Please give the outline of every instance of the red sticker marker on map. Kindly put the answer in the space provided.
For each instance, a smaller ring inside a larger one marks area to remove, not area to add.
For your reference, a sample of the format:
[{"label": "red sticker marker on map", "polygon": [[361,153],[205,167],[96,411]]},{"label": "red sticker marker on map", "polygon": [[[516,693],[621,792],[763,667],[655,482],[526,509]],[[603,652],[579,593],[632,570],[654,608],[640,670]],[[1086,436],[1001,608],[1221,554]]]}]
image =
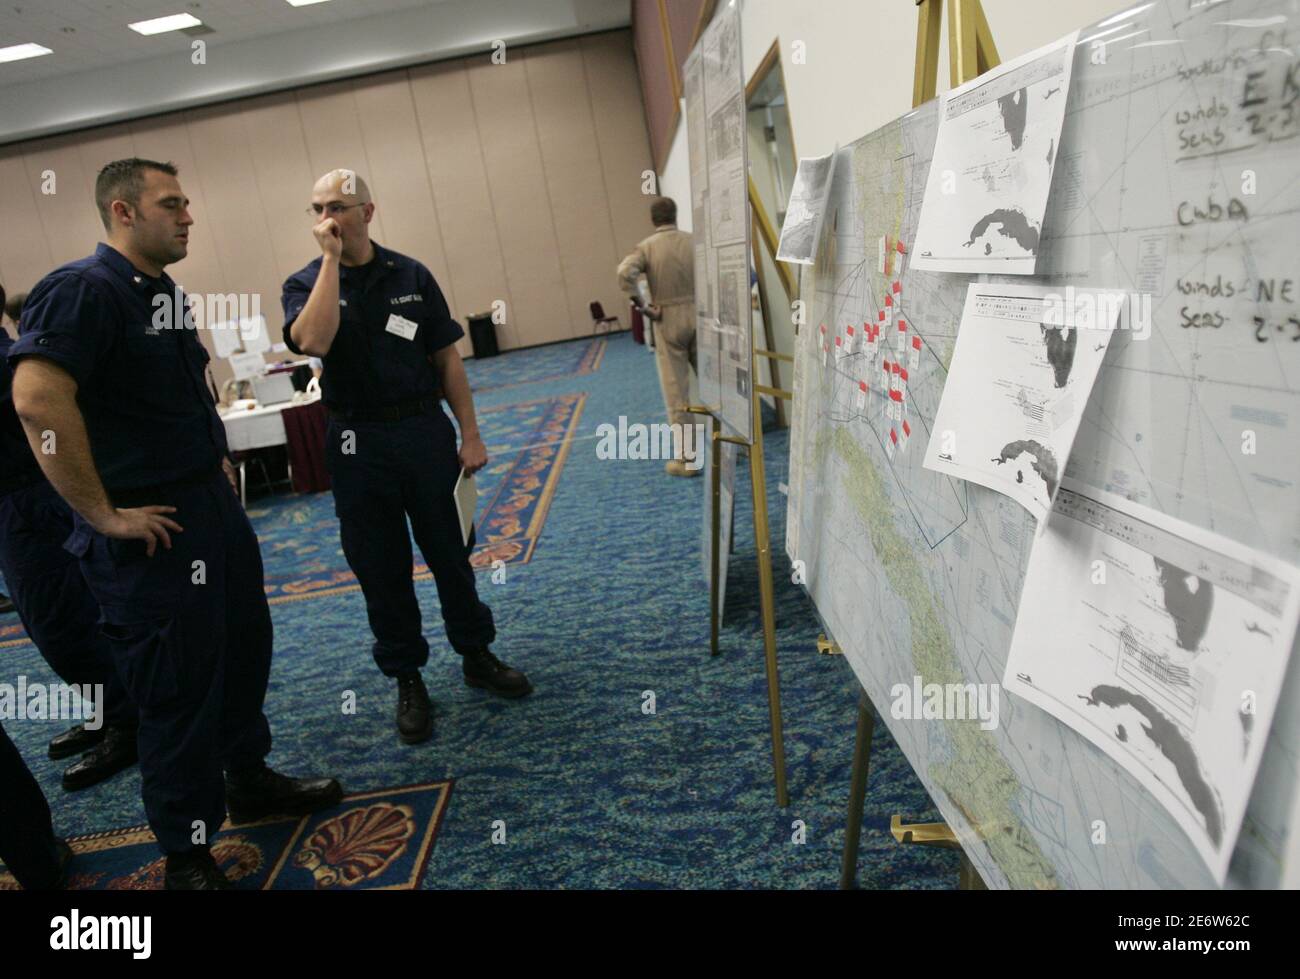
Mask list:
[{"label": "red sticker marker on map", "polygon": [[887,294],[885,298],[885,303],[886,307],[893,307],[893,298],[891,294]]},{"label": "red sticker marker on map", "polygon": [[896,294],[901,293],[901,282],[896,280],[893,282],[892,291]]},{"label": "red sticker marker on map", "polygon": [[912,343],[913,348],[918,351],[922,348],[922,342],[920,336],[914,336]]}]

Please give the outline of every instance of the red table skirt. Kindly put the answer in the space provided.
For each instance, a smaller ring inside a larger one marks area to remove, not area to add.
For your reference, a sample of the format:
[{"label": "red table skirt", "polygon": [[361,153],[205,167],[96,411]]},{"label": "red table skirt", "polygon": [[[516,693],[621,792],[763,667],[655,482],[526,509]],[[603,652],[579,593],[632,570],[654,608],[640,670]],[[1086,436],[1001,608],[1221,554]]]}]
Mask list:
[{"label": "red table skirt", "polygon": [[287,440],[287,451],[292,470],[292,484],[295,492],[306,493],[322,492],[329,489],[331,484],[325,463],[325,438],[327,415],[323,402],[318,402],[286,408],[282,413]]}]

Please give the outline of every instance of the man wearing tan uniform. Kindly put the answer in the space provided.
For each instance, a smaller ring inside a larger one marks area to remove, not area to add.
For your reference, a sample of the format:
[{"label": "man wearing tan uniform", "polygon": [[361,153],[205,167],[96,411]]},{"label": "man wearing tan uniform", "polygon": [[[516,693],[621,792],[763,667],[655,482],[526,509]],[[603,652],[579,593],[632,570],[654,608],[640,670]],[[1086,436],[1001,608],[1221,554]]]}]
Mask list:
[{"label": "man wearing tan uniform", "polygon": [[[655,354],[669,423],[681,425],[684,434],[696,419],[686,411],[690,393],[690,371],[696,355],[694,288],[694,255],[691,235],[676,229],[677,206],[672,199],[661,197],[652,202],[651,213],[656,232],[641,242],[618,266],[619,285],[639,306],[638,281],[643,274],[648,281],[651,304],[644,308],[645,315],[655,323]],[[698,475],[699,467],[689,469],[681,458],[668,461],[666,468],[671,475],[687,477]]]}]

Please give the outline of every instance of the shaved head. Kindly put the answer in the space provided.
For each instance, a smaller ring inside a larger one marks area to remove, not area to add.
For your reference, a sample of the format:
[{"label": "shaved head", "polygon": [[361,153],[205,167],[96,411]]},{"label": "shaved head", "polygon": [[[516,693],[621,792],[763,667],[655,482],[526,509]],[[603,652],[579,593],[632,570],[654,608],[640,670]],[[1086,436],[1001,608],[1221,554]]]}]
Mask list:
[{"label": "shaved head", "polygon": [[352,170],[342,168],[332,170],[321,176],[313,187],[313,195],[334,193],[347,203],[367,203],[371,201],[370,191],[366,182],[359,174]]},{"label": "shaved head", "polygon": [[375,207],[367,182],[355,171],[347,168],[337,168],[329,171],[320,177],[313,187],[309,212],[318,223],[317,229],[328,229],[329,233],[341,242],[340,258],[343,265],[360,265],[372,260],[374,253],[369,236],[369,225],[374,215]]}]

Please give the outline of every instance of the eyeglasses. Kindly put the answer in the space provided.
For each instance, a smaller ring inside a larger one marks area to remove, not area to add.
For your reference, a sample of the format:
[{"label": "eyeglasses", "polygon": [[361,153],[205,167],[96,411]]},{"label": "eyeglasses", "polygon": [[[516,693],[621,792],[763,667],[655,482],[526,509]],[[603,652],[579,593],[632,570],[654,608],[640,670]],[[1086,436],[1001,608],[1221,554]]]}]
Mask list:
[{"label": "eyeglasses", "polygon": [[313,204],[305,210],[306,214],[318,217],[325,213],[332,217],[336,217],[351,208],[364,206],[367,202],[360,202],[353,204],[344,204],[340,202],[331,202],[326,205]]}]

